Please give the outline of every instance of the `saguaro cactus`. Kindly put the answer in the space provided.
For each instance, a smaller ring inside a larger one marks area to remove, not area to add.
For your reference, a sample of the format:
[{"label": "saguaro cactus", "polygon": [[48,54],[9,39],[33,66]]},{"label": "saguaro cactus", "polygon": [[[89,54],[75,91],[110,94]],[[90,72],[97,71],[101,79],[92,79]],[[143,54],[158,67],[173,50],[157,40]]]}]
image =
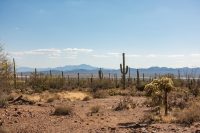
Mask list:
[{"label": "saguaro cactus", "polygon": [[35,81],[37,77],[37,69],[35,67],[34,73]]},{"label": "saguaro cactus", "polygon": [[14,71],[13,69],[14,73],[13,75],[14,79],[14,87],[16,90],[16,72],[15,59],[13,57],[13,65],[14,69],[13,67]]},{"label": "saguaro cactus", "polygon": [[130,87],[131,84],[131,71],[129,66],[129,72],[128,83]]},{"label": "saguaro cactus", "polygon": [[178,80],[182,79],[181,78],[180,70],[178,70]]},{"label": "saguaro cactus", "polygon": [[90,77],[91,86],[93,83],[93,74],[91,74],[91,79]]},{"label": "saguaro cactus", "polygon": [[68,85],[70,85],[70,78],[68,74],[67,77]]},{"label": "saguaro cactus", "polygon": [[53,71],[49,70],[50,77],[52,77],[52,72]]},{"label": "saguaro cactus", "polygon": [[137,86],[141,85],[140,84],[140,79],[139,70],[137,68]]},{"label": "saguaro cactus", "polygon": [[77,85],[79,86],[80,85],[79,80],[80,82],[79,75],[81,74],[77,73]]},{"label": "saguaro cactus", "polygon": [[126,75],[128,72],[128,66],[125,66],[125,53],[122,53],[123,59],[123,64],[120,64],[120,68],[122,76],[123,89],[125,89],[126,85]]},{"label": "saguaro cactus", "polygon": [[99,78],[101,81],[103,78],[103,72],[101,68],[100,68],[98,72]]},{"label": "saguaro cactus", "polygon": [[21,72],[20,78],[21,76],[21,81],[23,81],[23,73]]},{"label": "saguaro cactus", "polygon": [[143,72],[143,83],[145,81],[145,77]]},{"label": "saguaro cactus", "polygon": [[64,72],[62,70],[61,75],[62,79],[64,79]]},{"label": "saguaro cactus", "polygon": [[118,81],[116,80],[118,80],[117,75],[118,74],[114,74],[115,85],[116,89],[118,85]]}]

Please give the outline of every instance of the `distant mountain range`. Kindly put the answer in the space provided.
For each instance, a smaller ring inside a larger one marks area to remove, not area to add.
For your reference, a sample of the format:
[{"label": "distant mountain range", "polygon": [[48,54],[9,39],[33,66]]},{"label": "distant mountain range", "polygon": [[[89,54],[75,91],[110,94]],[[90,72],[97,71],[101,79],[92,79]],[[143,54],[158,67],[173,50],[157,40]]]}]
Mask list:
[{"label": "distant mountain range", "polygon": [[[68,71],[79,70],[83,69],[81,70],[94,70],[99,68],[91,66],[90,65],[82,64],[80,65],[67,65],[62,67],[48,68],[37,68],[37,71],[47,71],[51,70],[56,71]],[[35,68],[25,67],[21,67],[17,68],[17,71],[20,72],[30,72],[34,71]]]},{"label": "distant mountain range", "polygon": [[[178,71],[180,72],[181,76],[185,76],[185,75],[189,74],[195,77],[199,77],[200,73],[200,68],[190,68],[186,67],[180,68],[176,68],[158,67],[151,67],[149,68],[143,68],[139,69],[140,75],[141,75],[144,73],[145,76],[154,76],[156,72],[156,75],[161,74],[161,75],[170,73],[171,74],[178,75]],[[58,74],[62,71],[66,74],[74,74],[78,73],[83,74],[89,74],[93,73],[94,74],[98,74],[98,72],[99,68],[85,64],[80,64],[82,65],[68,65],[63,67],[47,68],[37,68],[37,71],[45,73],[49,73],[50,69],[51,70],[53,74]],[[29,73],[34,71],[34,68],[26,67],[21,67],[17,68],[17,70],[18,73]],[[113,69],[105,68],[103,69],[102,69],[105,75],[108,75],[108,73],[115,74],[119,74],[120,76],[120,70],[118,69]],[[130,68],[131,76],[136,76],[136,73],[137,69],[135,68]]]}]

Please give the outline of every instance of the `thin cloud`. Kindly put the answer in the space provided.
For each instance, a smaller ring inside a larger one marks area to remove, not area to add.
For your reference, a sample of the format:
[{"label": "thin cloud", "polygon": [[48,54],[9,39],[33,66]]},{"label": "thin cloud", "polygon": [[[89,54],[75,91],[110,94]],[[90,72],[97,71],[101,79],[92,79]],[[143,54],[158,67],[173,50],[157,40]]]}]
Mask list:
[{"label": "thin cloud", "polygon": [[71,48],[61,49],[52,48],[48,49],[40,49],[25,51],[10,52],[10,56],[11,55],[15,57],[21,57],[31,55],[37,56],[35,55],[41,55],[48,56],[50,58],[60,58],[58,57],[74,58],[78,56],[78,54],[85,53],[89,53],[93,51],[92,49],[85,49]]},{"label": "thin cloud", "polygon": [[112,56],[118,57],[121,56],[121,53],[107,53],[107,55]]},{"label": "thin cloud", "polygon": [[63,49],[63,51],[70,52],[76,52],[74,53],[78,52],[87,53],[94,51],[92,49],[88,49],[80,48],[82,49],[76,48],[65,48],[67,49]]},{"label": "thin cloud", "polygon": [[173,55],[167,55],[167,57],[173,58],[180,57],[184,57],[186,55],[180,54],[177,54]]},{"label": "thin cloud", "polygon": [[100,58],[108,58],[110,56],[106,55],[92,55],[93,57]]},{"label": "thin cloud", "polygon": [[145,57],[150,58],[155,58],[159,56],[154,54],[150,54]]},{"label": "thin cloud", "polygon": [[133,54],[129,54],[125,56],[129,57],[141,57],[141,55]]},{"label": "thin cloud", "polygon": [[191,57],[200,57],[200,54],[190,54]]}]

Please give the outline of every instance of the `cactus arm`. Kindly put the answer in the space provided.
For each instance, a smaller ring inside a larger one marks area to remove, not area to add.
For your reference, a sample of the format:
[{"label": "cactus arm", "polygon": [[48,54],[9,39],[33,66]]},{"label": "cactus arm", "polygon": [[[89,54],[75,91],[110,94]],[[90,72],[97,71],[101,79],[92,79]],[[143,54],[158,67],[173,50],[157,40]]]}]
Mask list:
[{"label": "cactus arm", "polygon": [[123,72],[122,63],[121,65],[120,63],[120,70],[122,74]]},{"label": "cactus arm", "polygon": [[126,70],[125,74],[129,73],[128,72],[128,66],[126,66]]}]

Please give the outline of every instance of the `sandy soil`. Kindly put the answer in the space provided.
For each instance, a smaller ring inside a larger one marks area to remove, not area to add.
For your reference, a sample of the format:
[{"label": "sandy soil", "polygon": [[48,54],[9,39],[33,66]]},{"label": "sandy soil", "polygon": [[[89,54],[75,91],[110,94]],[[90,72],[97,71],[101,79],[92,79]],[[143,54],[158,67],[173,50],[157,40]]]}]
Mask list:
[{"label": "sandy soil", "polygon": [[[194,132],[199,129],[200,131],[200,123],[196,123],[189,127],[185,127],[180,125],[174,124],[165,124],[163,123],[147,125],[148,124],[138,124],[147,112],[148,112],[149,108],[144,105],[145,98],[141,97],[132,97],[133,101],[137,104],[136,108],[128,110],[118,111],[114,111],[114,109],[123,97],[121,96],[114,96],[103,99],[92,99],[88,101],[81,101],[87,94],[79,92],[64,92],[57,94],[60,98],[51,103],[44,102],[48,98],[44,96],[33,95],[32,97],[38,97],[31,99],[37,102],[33,105],[10,105],[6,108],[0,109],[0,123],[1,127],[7,130],[12,133],[147,133],[151,132],[154,133],[158,132],[163,133],[179,132],[183,133]],[[53,115],[56,106],[63,106],[68,105],[73,108],[73,114],[68,116],[57,116]],[[96,106],[97,105],[101,107],[99,113],[91,114],[91,107]]]}]

